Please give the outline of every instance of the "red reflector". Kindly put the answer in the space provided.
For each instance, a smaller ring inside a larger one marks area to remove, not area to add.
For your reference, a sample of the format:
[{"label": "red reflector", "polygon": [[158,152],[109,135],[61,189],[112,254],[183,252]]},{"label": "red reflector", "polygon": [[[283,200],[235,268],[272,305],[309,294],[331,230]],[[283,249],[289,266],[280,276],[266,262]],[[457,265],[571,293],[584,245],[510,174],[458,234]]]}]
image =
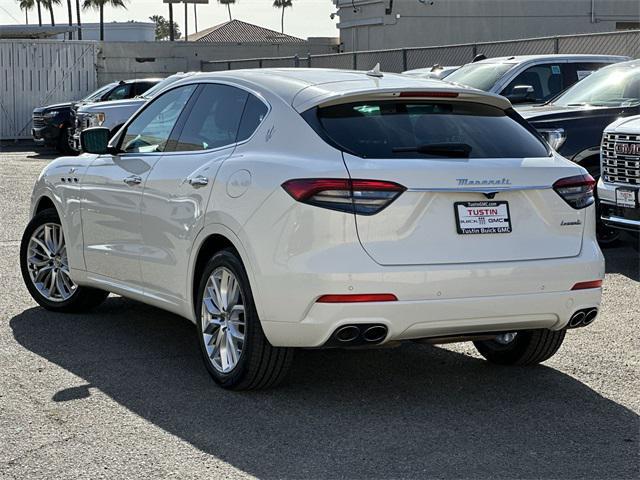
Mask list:
[{"label": "red reflector", "polygon": [[320,303],[348,303],[371,302],[383,302],[396,301],[398,300],[396,296],[392,294],[331,294],[322,296],[315,302]]},{"label": "red reflector", "polygon": [[601,288],[602,286],[602,280],[592,280],[594,281],[580,282],[576,284],[572,287],[572,290],[579,290],[586,289]]},{"label": "red reflector", "polygon": [[416,92],[406,91],[400,93],[399,97],[404,97],[439,98],[457,98],[460,94],[457,92],[442,92],[436,91],[430,92],[420,91]]}]

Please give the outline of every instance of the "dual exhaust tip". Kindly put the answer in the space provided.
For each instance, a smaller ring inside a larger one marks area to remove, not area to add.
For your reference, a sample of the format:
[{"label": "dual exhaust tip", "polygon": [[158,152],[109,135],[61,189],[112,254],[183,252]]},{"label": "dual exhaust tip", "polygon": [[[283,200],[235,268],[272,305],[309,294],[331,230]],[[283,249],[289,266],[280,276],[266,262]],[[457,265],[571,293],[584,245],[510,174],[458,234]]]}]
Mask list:
[{"label": "dual exhaust tip", "polygon": [[327,343],[327,346],[336,346],[345,347],[350,346],[373,345],[378,344],[385,340],[388,333],[388,329],[385,325],[379,324],[352,324],[342,326],[336,329]]},{"label": "dual exhaust tip", "polygon": [[589,308],[580,310],[574,313],[570,319],[568,324],[568,328],[575,328],[584,327],[589,325],[594,322],[598,314],[598,310],[595,308]]}]

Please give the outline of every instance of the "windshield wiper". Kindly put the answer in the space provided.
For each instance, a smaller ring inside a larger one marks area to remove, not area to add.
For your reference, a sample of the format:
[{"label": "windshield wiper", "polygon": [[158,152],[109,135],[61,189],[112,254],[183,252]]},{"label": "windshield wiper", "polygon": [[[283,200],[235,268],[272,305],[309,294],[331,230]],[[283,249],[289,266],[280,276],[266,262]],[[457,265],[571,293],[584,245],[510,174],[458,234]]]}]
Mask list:
[{"label": "windshield wiper", "polygon": [[424,154],[454,158],[468,158],[472,150],[470,145],[463,143],[439,143],[435,144],[426,144],[413,147],[394,147],[391,152],[398,153],[402,153],[415,152]]}]

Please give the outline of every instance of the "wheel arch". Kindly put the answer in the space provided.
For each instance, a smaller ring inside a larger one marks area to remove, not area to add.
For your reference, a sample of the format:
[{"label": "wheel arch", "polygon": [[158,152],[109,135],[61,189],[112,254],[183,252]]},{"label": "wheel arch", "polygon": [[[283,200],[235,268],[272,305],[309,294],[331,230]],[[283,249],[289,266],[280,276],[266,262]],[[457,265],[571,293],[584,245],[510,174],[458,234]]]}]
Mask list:
[{"label": "wheel arch", "polygon": [[593,146],[583,150],[579,152],[571,158],[572,161],[592,172],[594,167],[597,172],[600,168],[600,146]]},{"label": "wheel arch", "polygon": [[53,200],[46,194],[39,197],[35,202],[33,212],[33,216],[47,209],[54,209],[60,214]]},{"label": "wheel arch", "polygon": [[232,249],[238,256],[243,265],[248,276],[257,311],[260,318],[260,312],[259,289],[257,288],[251,260],[248,253],[240,240],[233,231],[221,224],[214,224],[206,227],[201,231],[197,238],[192,251],[189,270],[189,282],[187,296],[190,303],[190,319],[195,322],[196,315],[195,311],[197,294],[197,286],[200,280],[200,277],[208,261],[212,255],[221,250],[228,248]]}]

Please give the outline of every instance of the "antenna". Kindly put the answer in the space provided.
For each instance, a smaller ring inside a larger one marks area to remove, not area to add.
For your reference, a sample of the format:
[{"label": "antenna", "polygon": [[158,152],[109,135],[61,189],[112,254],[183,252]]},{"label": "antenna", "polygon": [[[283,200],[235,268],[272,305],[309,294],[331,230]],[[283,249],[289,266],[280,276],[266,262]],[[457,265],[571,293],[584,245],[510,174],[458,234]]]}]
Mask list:
[{"label": "antenna", "polygon": [[366,72],[366,75],[373,77],[380,78],[384,77],[380,70],[380,63],[377,63],[372,69]]}]

